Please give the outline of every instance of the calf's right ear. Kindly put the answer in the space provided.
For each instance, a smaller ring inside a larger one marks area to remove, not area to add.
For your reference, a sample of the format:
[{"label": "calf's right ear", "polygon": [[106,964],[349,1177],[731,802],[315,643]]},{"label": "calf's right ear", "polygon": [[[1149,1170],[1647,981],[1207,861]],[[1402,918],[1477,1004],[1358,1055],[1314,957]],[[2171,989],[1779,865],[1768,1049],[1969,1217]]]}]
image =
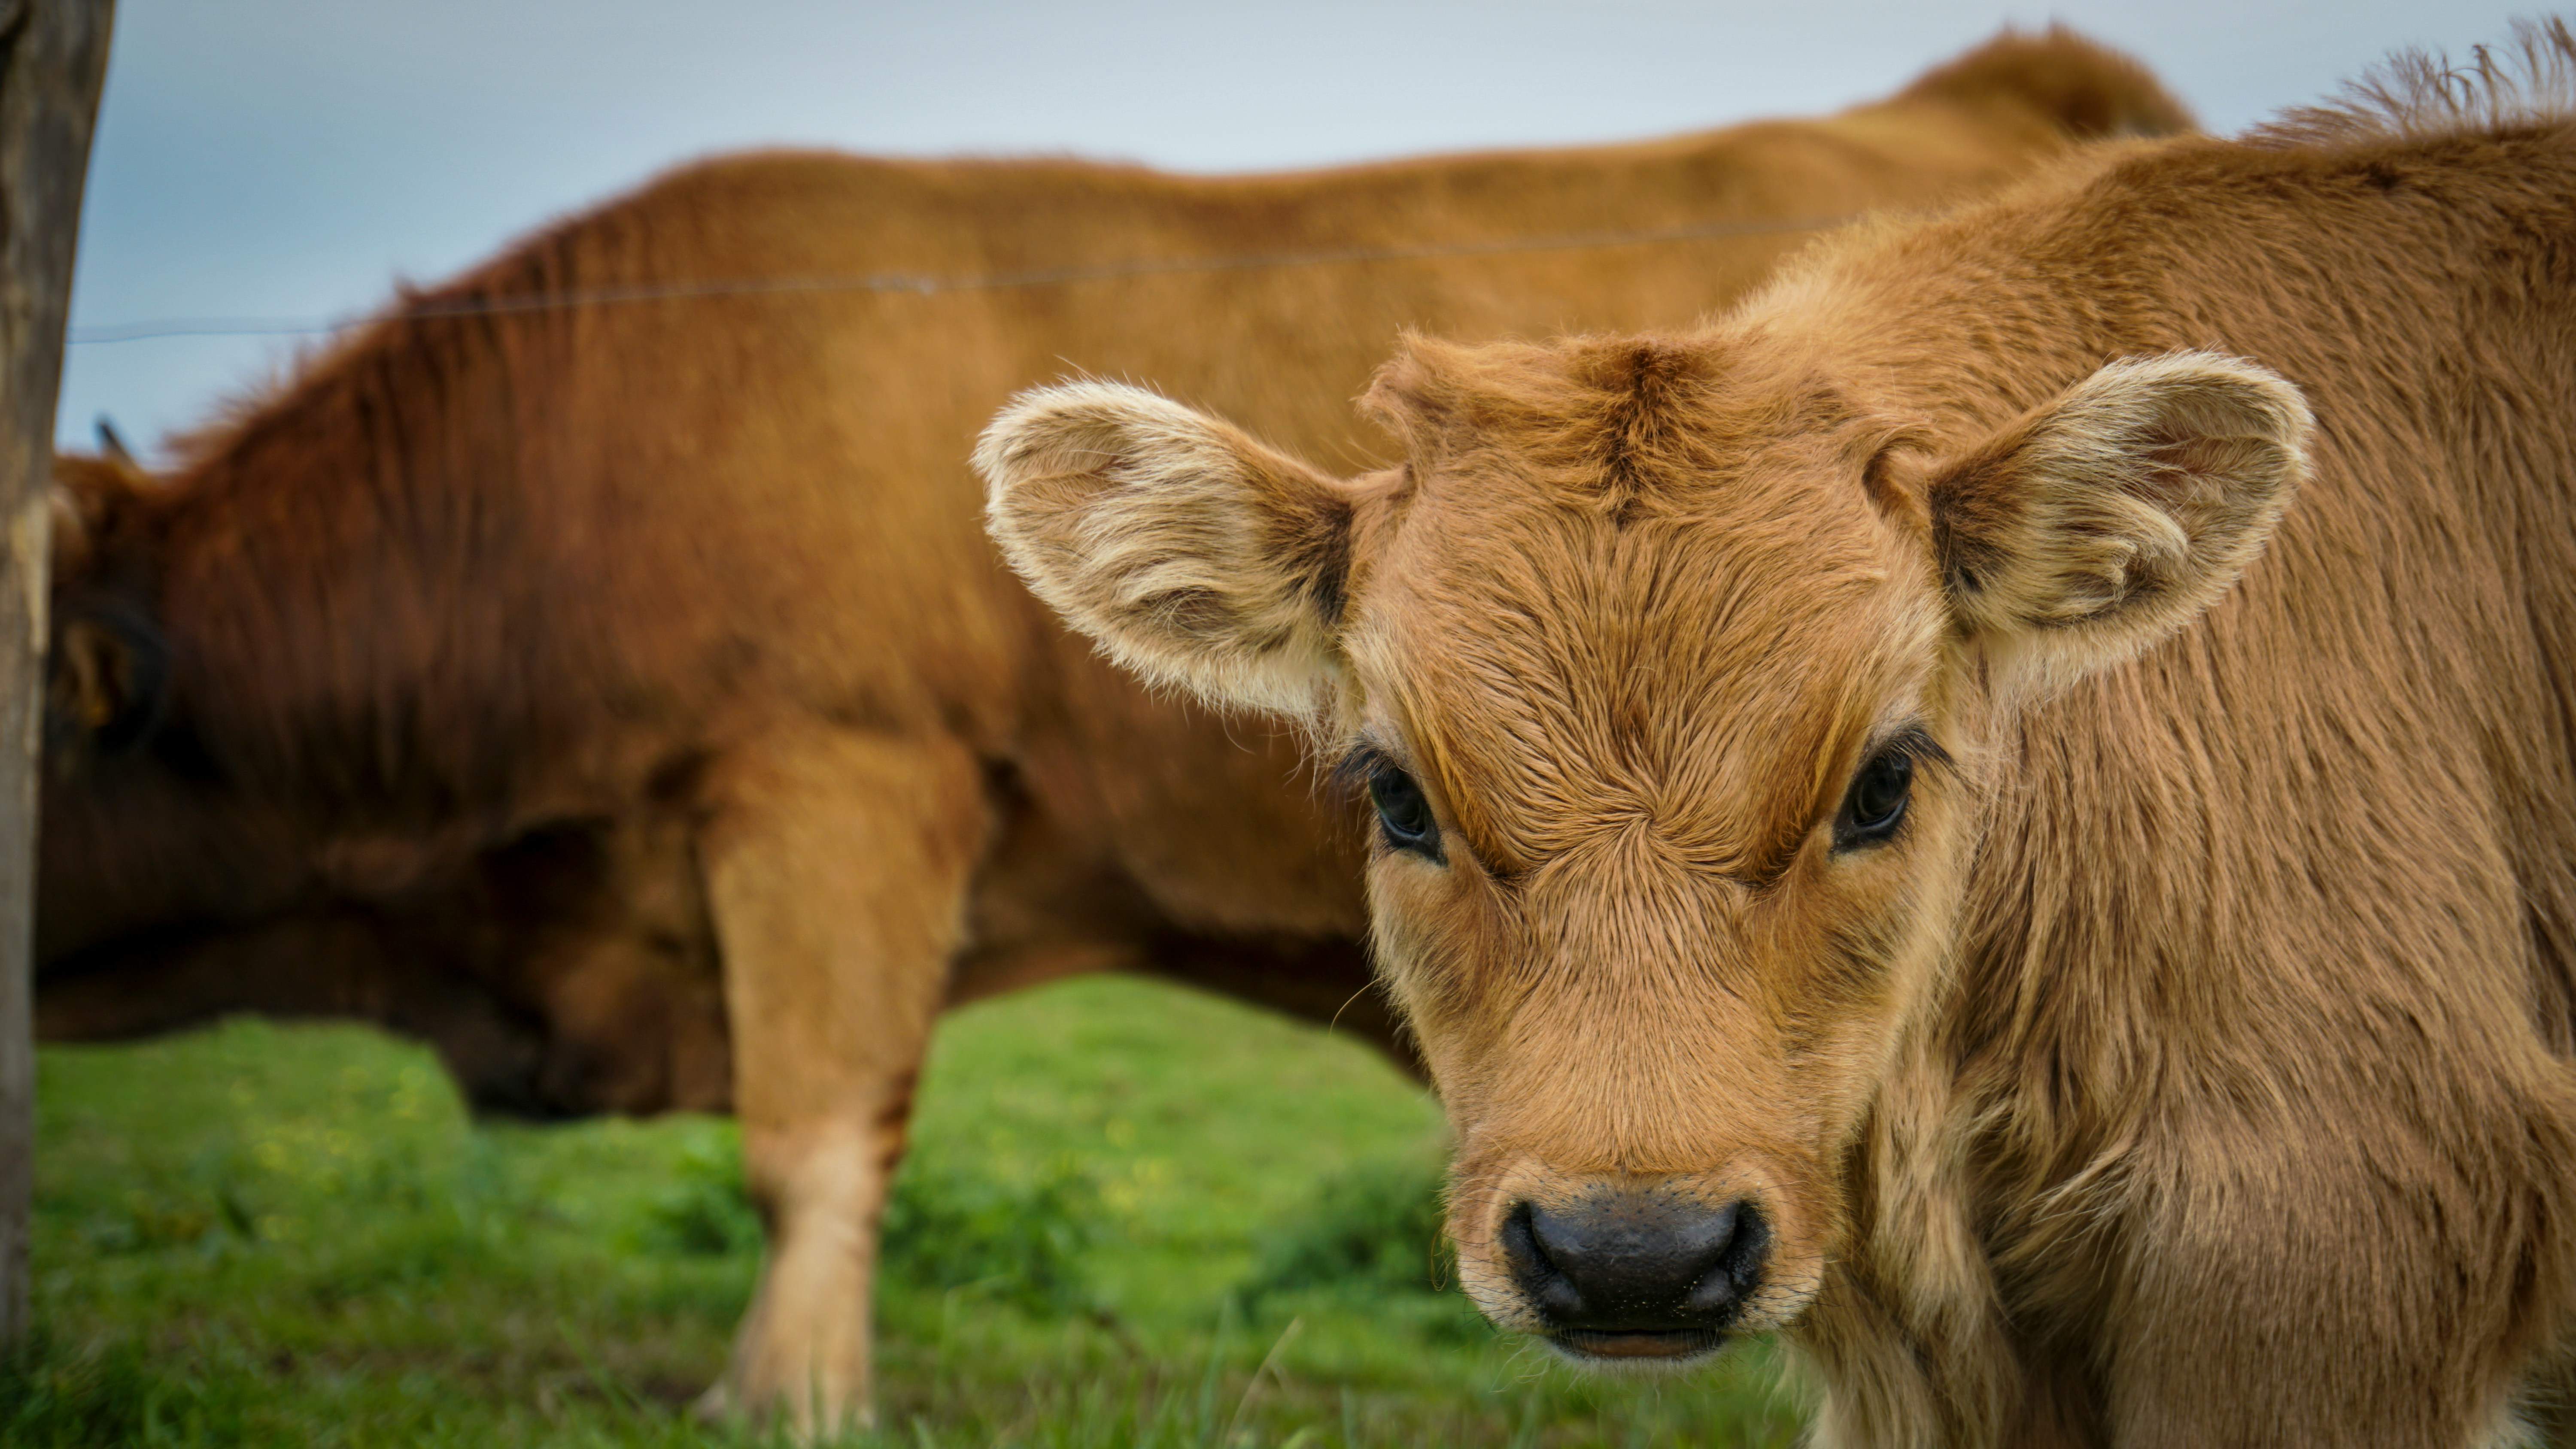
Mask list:
[{"label": "calf's right ear", "polygon": [[1312,720],[1326,711],[1339,669],[1336,641],[1349,568],[1352,503],[1333,481],[1230,426],[1141,388],[1086,382],[1033,390],[1016,397],[989,425],[974,456],[988,487],[987,527],[1008,560],[1039,596],[1119,663],[1155,683],[1181,687],[1211,702]]}]

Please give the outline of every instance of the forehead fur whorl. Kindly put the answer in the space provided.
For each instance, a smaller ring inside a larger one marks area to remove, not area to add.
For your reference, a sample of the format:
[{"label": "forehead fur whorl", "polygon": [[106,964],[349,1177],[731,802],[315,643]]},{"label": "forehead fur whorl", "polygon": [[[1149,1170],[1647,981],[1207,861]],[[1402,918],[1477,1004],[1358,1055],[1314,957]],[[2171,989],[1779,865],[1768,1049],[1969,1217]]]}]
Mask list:
[{"label": "forehead fur whorl", "polygon": [[1344,640],[1379,707],[1441,790],[1486,866],[1511,875],[1596,850],[1635,851],[1698,873],[1758,882],[1777,876],[1810,823],[1821,776],[1844,767],[1848,742],[1877,723],[1877,705],[1905,689],[1924,634],[1898,579],[1910,559],[1870,502],[1849,448],[1869,423],[1791,353],[1764,362],[1729,340],[1694,335],[1457,347],[1414,339],[1382,374],[1368,402],[1408,444],[1415,481],[1401,520],[1373,550],[1372,606]]},{"label": "forehead fur whorl", "polygon": [[1819,428],[1848,420],[1849,412],[1828,388],[1782,386],[1780,379],[1745,375],[1711,338],[1650,336],[1576,338],[1545,346],[1517,342],[1464,347],[1409,334],[1394,360],[1381,369],[1363,404],[1401,439],[1417,469],[1508,457],[1516,472],[1553,486],[1555,501],[1631,522],[1685,482],[1714,480],[1727,472],[1737,433],[1797,423]]}]

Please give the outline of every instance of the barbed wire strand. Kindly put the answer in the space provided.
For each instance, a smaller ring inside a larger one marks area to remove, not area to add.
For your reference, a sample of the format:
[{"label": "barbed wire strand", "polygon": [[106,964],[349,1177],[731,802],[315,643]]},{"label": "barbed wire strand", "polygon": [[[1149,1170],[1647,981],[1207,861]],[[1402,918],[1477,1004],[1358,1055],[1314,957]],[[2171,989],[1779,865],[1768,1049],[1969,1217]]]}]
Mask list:
[{"label": "barbed wire strand", "polygon": [[1155,259],[951,277],[909,273],[713,281],[492,297],[466,302],[422,305],[329,318],[257,317],[178,317],[70,327],[65,340],[73,346],[109,345],[169,338],[328,335],[380,321],[494,316],[592,306],[732,297],[841,293],[939,294],[1025,289],[1156,276],[1480,257],[1613,248],[1827,230],[1857,218],[1847,217],[1720,223],[1644,231],[1584,233],[1497,241],[1242,255],[1232,257]]}]

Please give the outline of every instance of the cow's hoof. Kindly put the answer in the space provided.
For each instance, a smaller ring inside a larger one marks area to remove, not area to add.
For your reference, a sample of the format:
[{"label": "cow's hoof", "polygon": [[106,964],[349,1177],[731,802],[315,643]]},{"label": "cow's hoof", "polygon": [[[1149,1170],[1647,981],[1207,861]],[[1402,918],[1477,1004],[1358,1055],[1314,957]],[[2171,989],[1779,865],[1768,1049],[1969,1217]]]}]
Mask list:
[{"label": "cow's hoof", "polygon": [[712,1424],[728,1421],[735,1417],[735,1410],[728,1384],[720,1379],[696,1398],[692,1405],[692,1414],[699,1421]]},{"label": "cow's hoof", "polygon": [[781,1392],[753,1396],[740,1391],[730,1375],[710,1386],[692,1405],[693,1416],[706,1423],[765,1425],[778,1422],[785,1430],[789,1442],[798,1445],[828,1445],[871,1431],[875,1426],[874,1408],[863,1399],[855,1403],[841,1395],[814,1393],[799,1395]]}]

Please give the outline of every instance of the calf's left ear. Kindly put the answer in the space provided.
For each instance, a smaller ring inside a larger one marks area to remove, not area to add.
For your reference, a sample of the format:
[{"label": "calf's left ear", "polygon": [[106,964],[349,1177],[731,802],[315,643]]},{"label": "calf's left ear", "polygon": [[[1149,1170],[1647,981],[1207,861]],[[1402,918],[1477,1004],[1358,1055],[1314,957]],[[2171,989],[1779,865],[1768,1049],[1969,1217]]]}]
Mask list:
[{"label": "calf's left ear", "polygon": [[1314,720],[1328,708],[1350,549],[1351,501],[1330,479],[1234,428],[1141,388],[1080,382],[1023,393],[996,416],[979,443],[973,462],[988,484],[987,526],[1008,560],[1044,601],[1120,663],[1154,683],[1178,686],[1214,703]]},{"label": "calf's left ear", "polygon": [[2126,659],[2182,628],[2223,595],[2263,547],[2300,479],[2311,421],[2299,389],[2268,370],[2237,358],[2193,351],[2111,363],[1939,472],[1925,490],[1933,540],[1954,614],[2009,688],[2047,690]]}]

